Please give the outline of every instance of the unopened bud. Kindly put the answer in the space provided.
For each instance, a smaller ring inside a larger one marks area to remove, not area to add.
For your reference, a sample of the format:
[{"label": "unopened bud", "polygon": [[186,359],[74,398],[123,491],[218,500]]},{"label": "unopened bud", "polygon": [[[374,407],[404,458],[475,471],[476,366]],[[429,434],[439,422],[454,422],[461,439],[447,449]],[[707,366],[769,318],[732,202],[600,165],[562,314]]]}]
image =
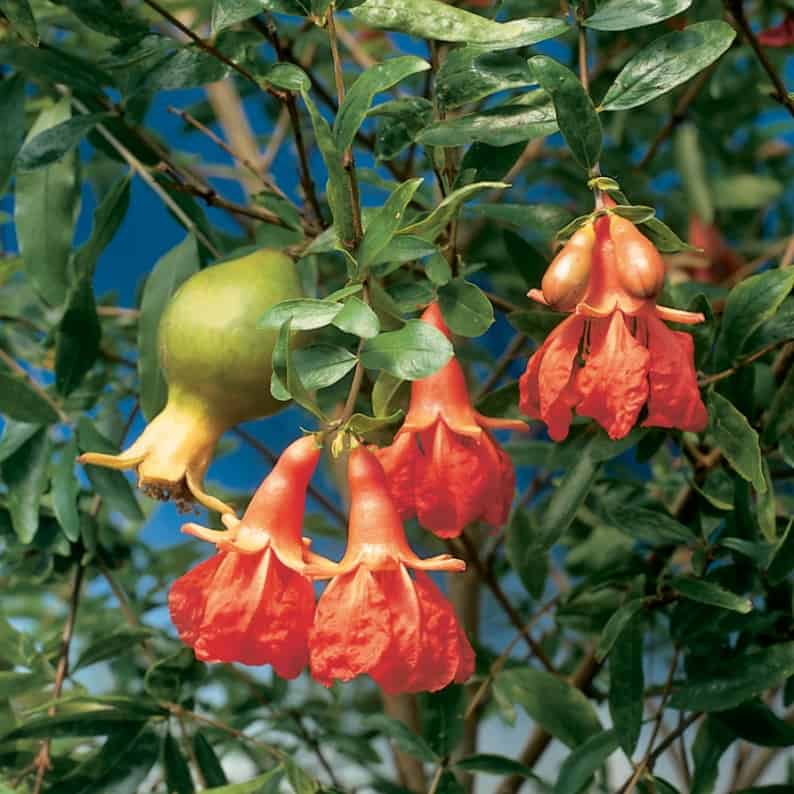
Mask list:
[{"label": "unopened bud", "polygon": [[583,297],[587,289],[591,266],[592,252],[595,240],[593,223],[587,223],[578,230],[565,245],[550,264],[542,280],[542,292],[549,305],[556,309],[564,311],[572,310]]},{"label": "unopened bud", "polygon": [[631,221],[613,214],[610,218],[610,236],[614,246],[617,273],[621,286],[632,296],[638,298],[653,298],[660,292],[664,284],[665,272],[664,262],[658,250],[637,228]]}]

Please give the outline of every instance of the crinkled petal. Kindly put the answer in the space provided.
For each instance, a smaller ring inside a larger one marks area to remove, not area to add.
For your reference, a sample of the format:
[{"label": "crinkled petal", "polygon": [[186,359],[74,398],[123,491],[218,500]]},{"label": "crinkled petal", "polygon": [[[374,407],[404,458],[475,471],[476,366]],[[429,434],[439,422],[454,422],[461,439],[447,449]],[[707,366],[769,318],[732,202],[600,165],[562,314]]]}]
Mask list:
[{"label": "crinkled petal", "polygon": [[309,636],[310,660],[312,676],[325,686],[330,686],[334,680],[350,680],[375,668],[391,644],[392,622],[388,602],[374,574],[363,565],[353,571],[343,574],[332,580],[318,602],[314,623]]},{"label": "crinkled petal", "polygon": [[427,575],[419,572],[414,583],[422,612],[422,657],[410,684],[410,692],[438,691],[454,681],[462,683],[470,677],[474,669],[474,653],[459,624],[451,604]]},{"label": "crinkled petal", "polygon": [[571,316],[553,330],[543,345],[531,358],[524,374],[520,380],[520,410],[531,417],[540,419],[546,423],[551,437],[558,442],[567,436],[572,416],[571,408],[573,401],[570,387],[575,368],[577,355],[585,321],[580,316]]},{"label": "crinkled petal", "polygon": [[479,441],[452,432],[442,421],[431,430],[422,434],[423,454],[417,459],[415,492],[417,517],[421,525],[443,538],[457,537],[467,524],[479,518],[484,514],[493,482],[498,482],[498,471],[492,468],[493,459],[489,457],[483,443],[488,440],[484,431]]},{"label": "crinkled petal", "polygon": [[607,432],[611,439],[619,439],[627,435],[634,425],[648,395],[648,381],[647,376],[649,357],[648,350],[636,341],[629,331],[622,313],[616,311],[608,322],[591,321],[590,352],[582,369],[578,372],[575,386],[580,398],[576,408],[578,414],[595,419]]},{"label": "crinkled petal", "polygon": [[648,326],[648,346],[650,354],[649,371],[650,392],[648,400],[648,416],[642,426],[673,427],[694,432],[703,431],[708,423],[708,415],[700,395],[694,363],[694,343],[690,334],[670,330],[662,321],[650,316],[647,320]]},{"label": "crinkled petal", "polygon": [[414,490],[416,461],[419,454],[415,433],[410,432],[401,432],[390,446],[373,450],[385,472],[390,494],[403,520],[407,520],[413,517],[416,511]]},{"label": "crinkled petal", "polygon": [[422,640],[420,604],[412,580],[405,567],[401,565],[397,570],[379,572],[375,574],[382,591],[385,595],[391,617],[391,642],[378,663],[368,672],[386,694],[396,694],[408,691],[408,683],[421,660],[421,644]]},{"label": "crinkled petal", "polygon": [[199,636],[206,603],[206,594],[211,587],[213,578],[226,555],[221,552],[196,566],[187,573],[175,580],[168,594],[168,604],[171,618],[182,641],[192,647]]},{"label": "crinkled petal", "polygon": [[485,504],[485,511],[483,517],[486,523],[497,529],[502,527],[507,522],[512,504],[515,490],[515,473],[511,459],[493,438],[486,436],[481,443],[482,447],[490,450],[489,454],[493,459],[491,482],[488,495]]}]

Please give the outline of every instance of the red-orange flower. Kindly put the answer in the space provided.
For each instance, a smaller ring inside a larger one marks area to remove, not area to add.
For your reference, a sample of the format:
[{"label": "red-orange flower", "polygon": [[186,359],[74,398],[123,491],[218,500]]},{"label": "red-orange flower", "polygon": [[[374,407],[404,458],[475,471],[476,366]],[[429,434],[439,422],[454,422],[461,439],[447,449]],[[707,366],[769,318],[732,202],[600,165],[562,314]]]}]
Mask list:
[{"label": "red-orange flower", "polygon": [[[624,437],[632,429],[646,403],[648,413],[642,426],[674,427],[694,431],[704,430],[708,418],[699,393],[693,359],[693,341],[689,334],[670,330],[661,320],[683,323],[703,322],[704,316],[659,306],[654,301],[664,282],[664,264],[655,246],[629,221],[615,214],[606,214],[580,229],[552,262],[543,280],[542,290],[530,290],[530,297],[554,308],[575,312],[555,329],[530,359],[520,382],[521,411],[546,423],[551,437],[559,441],[567,436],[573,413],[594,418],[614,440]],[[574,295],[574,302],[563,303],[558,296]]]},{"label": "red-orange flower", "polygon": [[757,39],[762,46],[777,48],[782,48],[790,46],[794,43],[794,12],[788,11],[783,19],[779,24],[758,33]]},{"label": "red-orange flower", "polygon": [[327,687],[335,680],[346,681],[368,673],[387,694],[438,690],[453,682],[465,682],[474,670],[474,654],[452,608],[425,571],[462,571],[466,564],[446,554],[421,560],[408,545],[400,516],[390,496],[383,469],[373,453],[361,445],[350,453],[348,469],[351,502],[347,549],[341,563],[315,563],[308,568],[314,578],[333,577],[319,601],[309,640],[312,676]]},{"label": "red-orange flower", "polygon": [[691,278],[696,281],[711,283],[720,283],[743,267],[744,263],[743,259],[728,243],[714,224],[703,220],[696,214],[692,214],[690,218],[688,236],[689,243],[694,246],[703,250],[702,256],[706,263],[706,267],[696,267],[691,269]]},{"label": "red-orange flower", "polygon": [[[475,411],[470,400],[463,371],[457,359],[453,358],[431,377],[413,382],[409,410],[404,423],[391,446],[375,451],[386,472],[392,495],[404,520],[416,516],[422,526],[445,538],[458,536],[467,524],[476,520],[482,520],[494,527],[501,527],[507,519],[514,494],[515,477],[512,462],[487,430],[499,428],[527,430],[523,421],[488,418]],[[446,334],[450,335],[437,304],[431,304],[421,318]]]},{"label": "red-orange flower", "polygon": [[308,636],[314,613],[314,593],[311,581],[305,574],[306,562],[316,558],[306,548],[301,536],[306,489],[319,459],[320,451],[311,435],[290,444],[255,494],[241,521],[229,513],[221,517],[228,531],[216,531],[191,523],[184,525],[182,531],[216,544],[219,552],[174,582],[169,595],[169,607],[172,619],[183,642],[193,647],[199,659],[214,662],[240,662],[250,665],[271,664],[276,672],[284,678],[295,678],[308,663]]}]

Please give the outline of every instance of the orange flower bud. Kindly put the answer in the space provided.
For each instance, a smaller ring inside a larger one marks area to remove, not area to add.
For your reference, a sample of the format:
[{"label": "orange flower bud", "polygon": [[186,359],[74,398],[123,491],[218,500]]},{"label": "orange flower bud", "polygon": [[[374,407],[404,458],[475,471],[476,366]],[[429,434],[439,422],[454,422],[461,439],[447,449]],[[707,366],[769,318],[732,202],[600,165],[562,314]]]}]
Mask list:
[{"label": "orange flower bud", "polygon": [[633,297],[645,299],[655,297],[661,290],[664,284],[665,272],[664,261],[656,248],[637,228],[631,221],[613,214],[610,218],[610,236],[614,246],[618,279],[622,287]]},{"label": "orange flower bud", "polygon": [[551,307],[564,311],[571,311],[585,294],[589,280],[595,235],[594,226],[591,222],[577,230],[552,261],[544,275],[541,286],[544,297]]}]

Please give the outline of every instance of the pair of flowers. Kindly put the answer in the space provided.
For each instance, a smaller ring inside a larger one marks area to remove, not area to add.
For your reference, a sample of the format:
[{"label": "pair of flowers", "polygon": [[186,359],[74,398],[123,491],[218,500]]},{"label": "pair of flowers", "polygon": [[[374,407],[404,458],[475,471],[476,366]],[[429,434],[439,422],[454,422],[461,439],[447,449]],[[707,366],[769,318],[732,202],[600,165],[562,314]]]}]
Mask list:
[{"label": "pair of flowers", "polygon": [[[498,528],[506,521],[513,498],[515,477],[510,459],[490,435],[489,428],[527,429],[524,422],[484,418],[472,408],[461,366],[453,357],[437,374],[413,384],[410,410],[392,446],[374,451],[360,445],[351,451],[348,463],[350,511],[346,553],[338,564],[314,554],[301,536],[307,486],[316,468],[321,451],[314,436],[306,436],[289,446],[254,496],[241,520],[225,513],[226,531],[216,531],[191,523],[182,530],[217,545],[218,553],[176,581],[169,595],[170,613],[183,641],[194,648],[198,658],[208,661],[241,662],[251,665],[271,664],[281,677],[294,678],[309,664],[313,678],[326,685],[368,673],[386,693],[433,691],[468,679],[474,670],[474,654],[451,606],[426,572],[463,570],[465,563],[446,554],[422,560],[409,547],[402,520],[413,517],[440,537],[458,536],[466,525],[480,519]],[[422,318],[449,335],[435,303]],[[313,580],[331,579],[315,607]]]}]

